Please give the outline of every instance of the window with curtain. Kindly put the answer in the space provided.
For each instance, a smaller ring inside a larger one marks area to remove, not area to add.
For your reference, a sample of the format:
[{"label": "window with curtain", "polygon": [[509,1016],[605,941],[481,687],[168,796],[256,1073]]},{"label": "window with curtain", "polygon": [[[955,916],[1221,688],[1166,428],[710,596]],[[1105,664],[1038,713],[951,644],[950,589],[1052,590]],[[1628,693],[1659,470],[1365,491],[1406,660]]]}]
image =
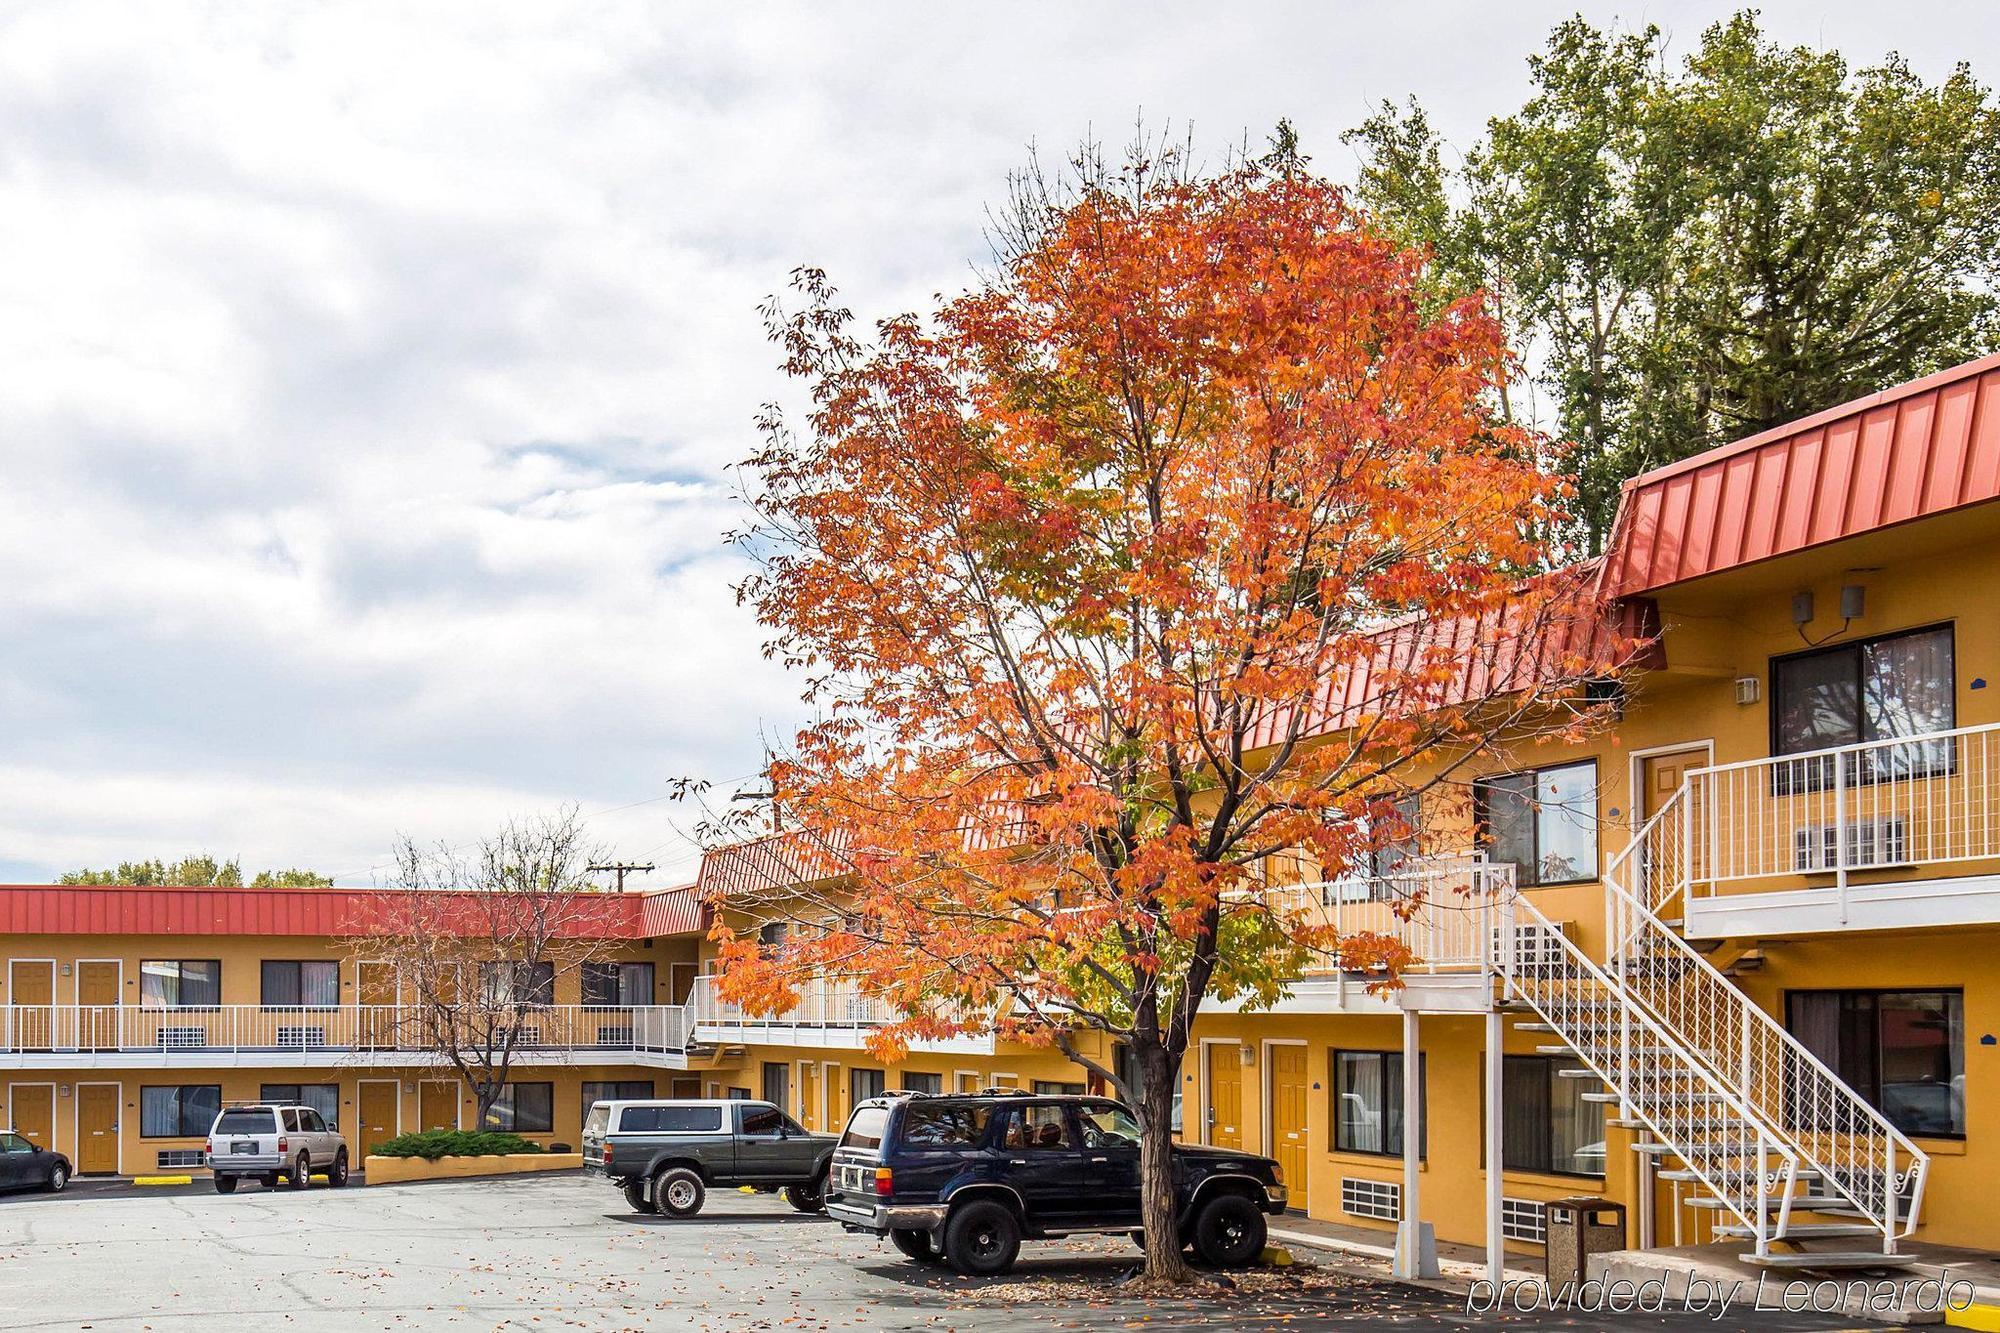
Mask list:
[{"label": "window with curtain", "polygon": [[907,1091],[931,1094],[941,1094],[943,1090],[943,1078],[941,1074],[905,1071],[901,1077],[901,1087]]},{"label": "window with curtain", "polygon": [[520,1133],[547,1133],[553,1129],[553,1084],[544,1082],[507,1084],[486,1114],[484,1129]]},{"label": "window with curtain", "polygon": [[587,962],[582,965],[581,974],[583,1001],[584,1005],[600,1007],[630,1007],[654,1004],[655,966],[652,962]]},{"label": "window with curtain", "polygon": [[1531,887],[1594,880],[1598,874],[1597,764],[1593,760],[1480,779],[1473,784],[1475,811],[1483,845],[1492,861],[1514,865],[1517,883]]},{"label": "window with curtain", "polygon": [[211,1008],[221,1005],[220,982],[221,965],[218,960],[141,960],[141,1007],[156,1009]]},{"label": "window with curtain", "polygon": [[[1337,1151],[1400,1156],[1404,1149],[1404,1119],[1403,1058],[1400,1052],[1364,1051],[1333,1051],[1332,1070],[1334,1146]],[[1418,1153],[1421,1157],[1427,1151],[1427,1132],[1422,1111],[1422,1090],[1426,1085],[1427,1068],[1420,1058],[1419,1073]]]},{"label": "window with curtain", "polygon": [[[1838,645],[1772,661],[1772,739],[1774,755],[1794,754],[1950,730],[1955,727],[1955,672],[1953,630],[1945,626]],[[1946,773],[1954,768],[1951,742],[1932,740],[1877,747],[1851,759],[1845,778],[1858,782]],[[1833,784],[1830,756],[1775,767],[1777,791],[1816,790]]]},{"label": "window with curtain", "polygon": [[180,1086],[141,1086],[141,1137],[198,1137],[207,1135],[221,1109],[221,1090],[219,1085],[184,1085]]},{"label": "window with curtain", "polygon": [[259,1100],[274,1103],[290,1103],[308,1106],[317,1111],[328,1125],[338,1129],[339,1121],[339,1090],[337,1084],[267,1084],[260,1085]]},{"label": "window with curtain", "polygon": [[1602,1177],[1606,1168],[1605,1104],[1583,1100],[1583,1093],[1599,1086],[1593,1079],[1566,1077],[1560,1071],[1583,1068],[1578,1062],[1559,1057],[1505,1056],[1503,1061],[1502,1156],[1505,1169],[1555,1174]]},{"label": "window with curtain", "polygon": [[492,1005],[550,1006],[554,1001],[554,967],[552,963],[504,963],[488,962],[480,964],[480,979],[485,1003]]},{"label": "window with curtain", "polygon": [[1416,795],[1395,799],[1390,810],[1373,821],[1370,841],[1377,843],[1369,850],[1370,896],[1377,899],[1404,896],[1406,889],[1392,880],[1420,856],[1419,828],[1420,802]]},{"label": "window with curtain", "polygon": [[261,965],[261,1005],[268,1007],[304,1007],[329,1008],[337,1006],[339,1001],[338,964],[334,961],[300,961],[266,960]]},{"label": "window with curtain", "polygon": [[849,1071],[850,1083],[850,1105],[858,1105],[866,1099],[883,1095],[886,1090],[886,1071],[881,1069],[854,1068]]},{"label": "window with curtain", "polygon": [[1964,1017],[1962,991],[1942,990],[1885,990],[1791,991],[1786,996],[1786,1027],[1809,1051],[1906,1134],[1952,1138],[1965,1135]]}]

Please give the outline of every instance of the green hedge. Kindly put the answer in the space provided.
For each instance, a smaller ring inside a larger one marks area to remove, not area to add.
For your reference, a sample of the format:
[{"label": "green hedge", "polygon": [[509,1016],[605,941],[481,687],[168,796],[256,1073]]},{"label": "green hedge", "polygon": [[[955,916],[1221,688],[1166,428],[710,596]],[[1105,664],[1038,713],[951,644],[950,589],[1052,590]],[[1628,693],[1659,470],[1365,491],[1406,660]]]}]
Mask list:
[{"label": "green hedge", "polygon": [[375,1147],[374,1155],[403,1158],[418,1157],[433,1161],[445,1157],[490,1156],[520,1154],[538,1154],[544,1151],[540,1146],[513,1133],[451,1130],[433,1130],[399,1135]]}]

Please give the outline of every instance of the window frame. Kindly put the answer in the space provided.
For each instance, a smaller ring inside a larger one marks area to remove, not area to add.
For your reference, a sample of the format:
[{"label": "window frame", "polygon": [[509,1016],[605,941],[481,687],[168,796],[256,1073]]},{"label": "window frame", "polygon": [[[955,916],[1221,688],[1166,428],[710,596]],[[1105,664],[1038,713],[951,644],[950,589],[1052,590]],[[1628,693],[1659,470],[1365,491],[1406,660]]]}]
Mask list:
[{"label": "window frame", "polygon": [[[279,959],[259,959],[259,1007],[268,1010],[294,1009],[303,1011],[322,1012],[339,1008],[340,977],[338,960],[316,959]],[[325,966],[333,969],[333,1001],[324,1004],[306,1003],[303,998],[305,993],[303,969],[308,966]],[[267,970],[273,966],[294,968],[296,987],[301,999],[295,1003],[276,1002],[269,998],[269,975]]]},{"label": "window frame", "polygon": [[[1385,1103],[1380,1112],[1385,1121],[1383,1140],[1388,1141],[1386,1122],[1388,1111],[1387,1098],[1391,1095],[1401,1098],[1403,1088],[1402,1051],[1398,1049],[1335,1047],[1329,1049],[1327,1075],[1330,1120],[1329,1153],[1379,1158],[1400,1159],[1404,1156],[1402,1144],[1392,1148],[1372,1149],[1343,1146],[1340,1072],[1343,1056],[1373,1057],[1384,1061],[1384,1089]],[[1427,1160],[1428,1140],[1428,1052],[1419,1052],[1418,1161]],[[1391,1059],[1397,1063],[1393,1080],[1388,1076],[1387,1063]],[[1402,1119],[1406,1129],[1409,1118],[1406,1107]]]},{"label": "window frame", "polygon": [[[1837,997],[1866,996],[1873,1000],[1874,1039],[1872,1088],[1860,1088],[1851,1073],[1828,1064],[1833,1073],[1860,1093],[1869,1106],[1894,1125],[1894,1120],[1882,1105],[1883,1041],[1881,999],[1886,996],[1957,996],[1962,1043],[1966,1032],[1965,988],[1961,986],[1812,987],[1787,988],[1784,992],[1783,1025],[1787,1033],[1797,1039],[1793,1024],[1793,1000],[1795,996],[1828,995]],[[1966,1130],[1951,1132],[1909,1130],[1898,1125],[1897,1130],[1913,1139],[1926,1139],[1947,1142],[1965,1142],[1968,1136]],[[1966,1067],[1966,1053],[1962,1044],[1959,1053],[1959,1066],[1962,1074]]]},{"label": "window frame", "polygon": [[1490,852],[1491,844],[1488,789],[1494,784],[1510,779],[1527,778],[1530,785],[1530,830],[1534,844],[1531,857],[1532,877],[1524,876],[1516,865],[1516,886],[1523,888],[1553,888],[1601,882],[1603,855],[1602,823],[1593,809],[1591,816],[1592,859],[1585,873],[1572,879],[1540,879],[1541,851],[1540,809],[1531,792],[1544,776],[1574,768],[1588,768],[1590,772],[1589,786],[1594,799],[1602,790],[1598,756],[1593,756],[1530,768],[1482,775],[1472,781],[1475,827],[1481,848]]},{"label": "window frame", "polygon": [[[193,1084],[156,1085],[142,1084],[140,1088],[139,1104],[140,1138],[156,1140],[205,1137],[212,1127],[216,1116],[223,1107],[221,1084]],[[172,1133],[150,1133],[145,1129],[148,1093],[172,1092],[175,1099],[175,1120],[178,1130]],[[186,1095],[191,1090],[214,1091],[215,1109],[199,1127],[191,1130],[187,1128],[188,1099]]]},{"label": "window frame", "polygon": [[[1945,621],[1771,656],[1767,664],[1770,698],[1767,721],[1769,756],[1774,761],[1789,760],[1796,764],[1807,756],[1844,746],[1822,746],[1809,750],[1787,751],[1782,748],[1781,731],[1782,714],[1779,672],[1782,665],[1814,658],[1852,654],[1857,739],[1853,745],[1922,737],[1870,736],[1865,706],[1865,651],[1871,647],[1921,635],[1944,633],[1949,650],[1951,677],[1946,696],[1952,713],[1947,732],[1958,729],[1958,669],[1955,621]],[[1848,764],[1841,780],[1848,786],[1867,786],[1900,778],[1919,780],[1951,776],[1957,772],[1957,746],[1945,745],[1942,763],[1925,765],[1921,771],[1901,773],[1871,764]],[[1830,767],[1825,777],[1818,774],[1819,765],[1798,765],[1805,770],[1795,775],[1786,765],[1774,762],[1771,781],[1774,796],[1822,791],[1833,785]]]},{"label": "window frame", "polygon": [[[223,1006],[223,978],[222,961],[218,958],[141,958],[138,969],[142,1010],[157,1012],[216,1012]],[[185,981],[185,970],[191,964],[206,964],[214,969],[215,1000],[209,1003],[190,1004],[181,1002],[180,993]],[[176,969],[173,975],[175,998],[174,1003],[155,1006],[146,1005],[146,984],[148,964],[158,967],[170,964]]]},{"label": "window frame", "polygon": [[[1607,1181],[1609,1164],[1608,1115],[1604,1110],[1605,1103],[1585,1103],[1598,1107],[1600,1129],[1606,1133],[1605,1171],[1593,1172],[1566,1170],[1551,1166],[1524,1166],[1509,1164],[1506,1160],[1506,1147],[1503,1127],[1501,1171],[1519,1175],[1556,1177],[1568,1180]],[[1581,1061],[1568,1056],[1525,1053],[1521,1054],[1503,1053],[1501,1086],[1503,1126],[1506,1122],[1506,1070],[1511,1061],[1518,1069],[1521,1063],[1530,1062],[1543,1066],[1543,1091],[1551,1095],[1559,1075],[1556,1071],[1563,1067],[1584,1067]],[[1547,1157],[1552,1163],[1556,1157],[1554,1140],[1552,1136],[1543,1146]],[[1486,1114],[1493,1114],[1491,1108],[1486,1108]],[[1551,1136],[1554,1122],[1551,1117]]]},{"label": "window frame", "polygon": [[[552,1134],[554,1122],[554,1085],[552,1081],[507,1082],[488,1111],[488,1116],[498,1112],[504,1101],[507,1124],[482,1125],[480,1129],[495,1132],[522,1134]],[[537,1089],[546,1090],[548,1097],[546,1123],[540,1128],[531,1127],[523,1128],[520,1123],[519,1093],[520,1089]]]},{"label": "window frame", "polygon": [[[653,960],[598,960],[585,961],[580,968],[580,1001],[584,1008],[610,1010],[637,1008],[654,1004],[657,996],[657,966]],[[613,999],[605,1000],[591,998],[593,979],[601,979],[608,973],[615,991],[623,991],[626,968],[644,968],[645,972],[644,998],[636,1000]]]}]

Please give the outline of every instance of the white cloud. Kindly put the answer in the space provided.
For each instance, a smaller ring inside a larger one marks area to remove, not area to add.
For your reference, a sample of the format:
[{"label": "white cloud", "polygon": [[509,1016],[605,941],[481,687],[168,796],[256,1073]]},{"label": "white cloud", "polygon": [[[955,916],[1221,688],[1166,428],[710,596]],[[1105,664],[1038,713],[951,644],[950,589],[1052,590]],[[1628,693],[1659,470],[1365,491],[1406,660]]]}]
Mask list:
[{"label": "white cloud", "polygon": [[[651,798],[677,773],[732,779],[755,770],[762,738],[795,717],[797,687],[760,658],[760,633],[727,590],[745,566],[718,538],[739,522],[724,467],[750,450],[757,404],[786,396],[755,309],[797,263],[822,263],[864,313],[905,308],[958,285],[983,254],[982,214],[1034,141],[1055,157],[1088,128],[1118,142],[1136,113],[1195,123],[1212,152],[1289,114],[1326,167],[1348,160],[1336,137],[1376,100],[1416,92],[1460,136],[1521,97],[1523,57],[1571,6],[1144,5],[671,7],[654,4],[241,6],[60,3],[0,11],[0,788],[0,879],[193,849],[349,871],[378,862],[398,829],[456,840],[511,814],[573,799],[594,810]],[[1927,74],[1995,50],[1992,13],[1926,25],[1871,6],[1828,14],[1802,4],[1764,7],[1773,31],[1868,56],[1900,44]],[[687,856],[668,807],[654,804],[601,821],[624,853]],[[1689,41],[1724,5],[1647,7]]]}]

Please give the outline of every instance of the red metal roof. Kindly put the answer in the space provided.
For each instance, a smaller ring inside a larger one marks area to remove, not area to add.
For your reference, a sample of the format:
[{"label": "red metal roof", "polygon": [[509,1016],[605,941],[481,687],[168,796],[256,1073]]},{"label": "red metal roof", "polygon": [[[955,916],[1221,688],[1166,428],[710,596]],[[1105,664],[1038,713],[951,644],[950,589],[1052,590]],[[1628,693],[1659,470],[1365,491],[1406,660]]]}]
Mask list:
[{"label": "red metal roof", "polygon": [[1627,596],[2000,497],[2000,353],[1863,398],[1641,475],[1626,482],[1605,561],[1603,591],[1609,596]]},{"label": "red metal roof", "polygon": [[[172,888],[118,886],[0,885],[0,934],[338,936],[364,932],[371,915],[394,896],[390,891],[353,888],[310,889]],[[603,938],[636,939],[698,930],[699,910],[688,887],[656,893],[601,896],[592,900],[599,909],[576,922],[574,932]]]}]

